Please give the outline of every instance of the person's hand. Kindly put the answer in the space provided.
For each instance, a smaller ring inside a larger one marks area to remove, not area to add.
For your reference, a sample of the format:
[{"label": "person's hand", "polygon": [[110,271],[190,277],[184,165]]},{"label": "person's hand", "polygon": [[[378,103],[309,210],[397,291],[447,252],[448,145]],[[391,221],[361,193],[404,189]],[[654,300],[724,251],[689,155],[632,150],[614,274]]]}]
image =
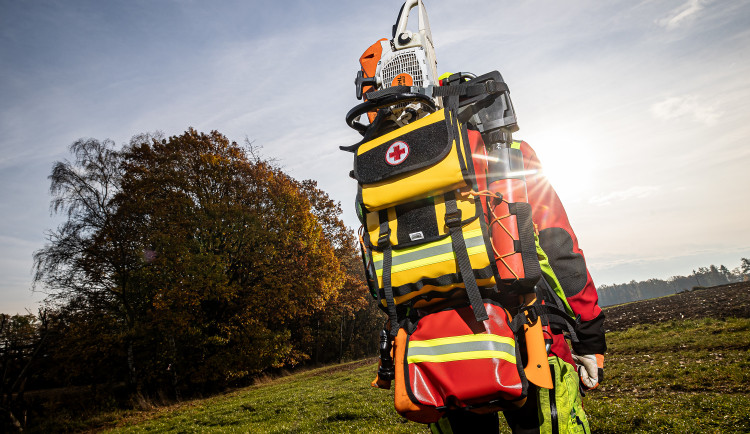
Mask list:
[{"label": "person's hand", "polygon": [[579,376],[584,389],[588,390],[597,388],[603,379],[603,372],[604,356],[601,354],[595,354],[578,355],[573,352],[572,356],[577,366]]}]

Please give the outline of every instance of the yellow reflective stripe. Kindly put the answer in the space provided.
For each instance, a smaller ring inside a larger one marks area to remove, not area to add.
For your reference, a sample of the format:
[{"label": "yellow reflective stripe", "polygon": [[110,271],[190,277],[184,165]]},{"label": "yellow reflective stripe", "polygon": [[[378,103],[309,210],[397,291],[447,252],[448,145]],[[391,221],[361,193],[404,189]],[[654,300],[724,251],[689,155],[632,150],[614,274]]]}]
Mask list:
[{"label": "yellow reflective stripe", "polygon": [[516,363],[516,359],[513,355],[500,351],[473,351],[469,352],[452,353],[441,355],[425,355],[407,356],[407,363],[413,363],[432,362],[437,363],[464,360],[487,359],[494,358],[504,360],[514,364]]},{"label": "yellow reflective stripe", "polygon": [[514,149],[520,149],[521,145],[522,144],[518,141],[513,141],[511,144],[511,148]]},{"label": "yellow reflective stripe", "polygon": [[[441,240],[416,246],[410,247],[403,249],[395,250],[391,253],[393,258],[406,254],[408,254],[431,248],[438,245],[451,244],[451,237],[446,237]],[[479,228],[464,232],[464,239],[473,238],[477,236],[481,236],[482,232],[482,228]],[[383,254],[379,252],[373,251],[373,261],[382,261]]]},{"label": "yellow reflective stripe", "polygon": [[481,334],[469,334],[465,335],[444,337],[427,340],[414,341],[410,340],[409,345],[410,348],[423,347],[428,347],[459,343],[491,341],[515,345],[515,342],[513,338],[500,336],[491,334]]},{"label": "yellow reflective stripe", "polygon": [[399,137],[416,129],[442,121],[445,119],[445,114],[444,109],[442,109],[425,117],[417,121],[397,129],[374,140],[372,140],[361,145],[357,150],[357,155],[361,155],[366,152],[382,144]]},{"label": "yellow reflective stripe", "polygon": [[[423,259],[412,261],[391,267],[391,273],[393,274],[404,271],[431,265],[442,262],[449,261],[455,261],[456,257],[454,252],[452,250],[451,252],[433,256]],[[486,253],[486,246],[481,245],[466,249],[469,257],[478,254]],[[382,265],[376,269],[376,273],[378,277],[382,277]],[[379,262],[382,264],[382,258]]]}]

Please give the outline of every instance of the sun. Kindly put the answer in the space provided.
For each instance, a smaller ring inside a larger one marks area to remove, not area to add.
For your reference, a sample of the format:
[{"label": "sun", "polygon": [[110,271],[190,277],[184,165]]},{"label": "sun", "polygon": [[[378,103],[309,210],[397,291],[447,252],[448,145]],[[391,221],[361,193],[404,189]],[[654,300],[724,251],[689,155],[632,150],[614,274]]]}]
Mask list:
[{"label": "sun", "polygon": [[582,201],[590,194],[593,180],[592,174],[594,165],[593,158],[586,144],[573,140],[561,140],[556,137],[554,146],[541,146],[536,149],[537,155],[542,164],[543,176],[546,176],[552,186],[565,203]]}]

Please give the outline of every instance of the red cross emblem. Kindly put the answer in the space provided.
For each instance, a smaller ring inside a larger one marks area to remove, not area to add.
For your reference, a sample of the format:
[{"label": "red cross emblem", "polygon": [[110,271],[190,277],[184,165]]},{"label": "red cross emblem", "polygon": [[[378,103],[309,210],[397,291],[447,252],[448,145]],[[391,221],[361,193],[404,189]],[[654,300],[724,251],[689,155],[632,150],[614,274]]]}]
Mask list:
[{"label": "red cross emblem", "polygon": [[409,147],[405,142],[401,141],[397,141],[390,145],[390,146],[386,152],[386,157],[385,155],[386,162],[390,165],[396,165],[400,164],[408,157],[409,153]]}]

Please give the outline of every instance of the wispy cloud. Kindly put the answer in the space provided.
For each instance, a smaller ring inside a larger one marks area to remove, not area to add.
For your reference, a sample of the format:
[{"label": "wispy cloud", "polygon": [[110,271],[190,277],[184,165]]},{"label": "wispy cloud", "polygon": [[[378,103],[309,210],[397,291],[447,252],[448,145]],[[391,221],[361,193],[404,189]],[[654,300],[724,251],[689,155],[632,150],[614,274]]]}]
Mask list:
[{"label": "wispy cloud", "polygon": [[624,190],[616,191],[601,195],[594,196],[589,199],[589,203],[593,205],[600,205],[598,206],[608,205],[612,203],[632,199],[638,199],[647,197],[658,191],[661,188],[657,186],[635,186]]},{"label": "wispy cloud", "polygon": [[715,107],[707,104],[696,97],[691,95],[676,97],[669,97],[659,102],[653,104],[650,108],[652,115],[658,119],[668,120],[680,118],[688,116],[694,120],[709,126],[715,125],[722,114],[722,112]]},{"label": "wispy cloud", "polygon": [[686,25],[694,21],[698,13],[704,9],[704,5],[707,4],[707,0],[688,0],[687,2],[671,11],[667,17],[657,20],[657,23],[668,30],[672,30],[684,25]]}]

